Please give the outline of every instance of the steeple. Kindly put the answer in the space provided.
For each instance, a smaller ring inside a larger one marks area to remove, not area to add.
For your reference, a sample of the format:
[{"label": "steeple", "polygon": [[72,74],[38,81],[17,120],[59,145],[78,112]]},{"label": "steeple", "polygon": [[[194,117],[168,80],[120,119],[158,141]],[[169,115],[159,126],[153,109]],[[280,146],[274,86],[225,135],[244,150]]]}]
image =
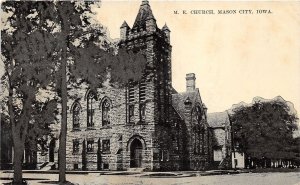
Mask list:
[{"label": "steeple", "polygon": [[156,20],[153,15],[151,8],[148,1],[147,0],[143,0],[136,18],[133,26],[132,29],[138,29],[140,28],[152,30],[157,28],[156,21]]}]

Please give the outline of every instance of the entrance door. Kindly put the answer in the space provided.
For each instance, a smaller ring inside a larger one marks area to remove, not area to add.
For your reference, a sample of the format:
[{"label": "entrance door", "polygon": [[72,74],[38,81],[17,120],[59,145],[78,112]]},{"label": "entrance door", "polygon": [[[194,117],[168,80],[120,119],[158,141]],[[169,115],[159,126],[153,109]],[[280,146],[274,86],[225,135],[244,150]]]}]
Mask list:
[{"label": "entrance door", "polygon": [[136,162],[134,162],[136,166],[134,166],[138,168],[141,167],[142,153],[142,149],[135,149],[134,160]]},{"label": "entrance door", "polygon": [[142,165],[142,144],[140,140],[136,139],[134,139],[131,144],[130,151],[130,167],[133,168],[140,168]]}]

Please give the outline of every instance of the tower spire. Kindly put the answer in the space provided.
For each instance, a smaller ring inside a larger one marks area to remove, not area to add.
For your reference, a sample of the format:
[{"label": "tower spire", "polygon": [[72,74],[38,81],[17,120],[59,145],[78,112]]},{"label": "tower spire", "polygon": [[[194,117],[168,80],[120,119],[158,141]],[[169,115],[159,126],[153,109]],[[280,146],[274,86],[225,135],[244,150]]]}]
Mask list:
[{"label": "tower spire", "polygon": [[133,26],[132,29],[139,28],[146,28],[146,22],[150,20],[150,21],[152,24],[152,26],[157,27],[156,23],[156,19],[154,17],[150,6],[148,0],[143,0],[136,18]]}]

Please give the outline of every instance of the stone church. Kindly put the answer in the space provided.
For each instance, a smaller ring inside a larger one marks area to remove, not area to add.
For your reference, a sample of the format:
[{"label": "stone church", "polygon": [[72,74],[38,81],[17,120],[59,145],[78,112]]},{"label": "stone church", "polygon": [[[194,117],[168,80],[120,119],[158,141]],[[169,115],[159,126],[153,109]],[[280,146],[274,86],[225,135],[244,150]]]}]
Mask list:
[{"label": "stone church", "polygon": [[[132,167],[150,171],[169,170],[200,170],[207,169],[213,160],[212,135],[207,122],[207,109],[201,99],[200,92],[195,86],[196,75],[192,73],[186,75],[186,92],[178,93],[172,86],[171,54],[172,48],[170,41],[170,31],[166,24],[160,29],[157,24],[148,1],[143,0],[141,4],[133,26],[129,27],[125,20],[120,29],[120,35],[119,48],[125,48],[134,52],[141,51],[145,55],[147,62],[147,72],[139,83],[132,83],[125,88],[117,88],[108,84],[94,91],[85,86],[79,89],[69,89],[68,109],[67,151],[67,170],[128,170]],[[49,142],[49,150],[45,152],[38,152],[36,161],[38,168],[51,169],[57,167],[58,159],[58,135]]]},{"label": "stone church", "polygon": [[[132,84],[125,88],[118,88],[107,85],[93,92],[88,87],[69,91],[70,96],[75,97],[75,101],[68,100],[67,162],[67,170],[127,170],[131,168],[142,168],[146,170],[198,170],[206,168],[211,160],[210,135],[206,118],[206,108],[201,99],[199,91],[195,86],[195,74],[186,74],[186,93],[177,93],[172,86],[171,56],[172,48],[170,41],[170,31],[166,24],[161,29],[157,27],[156,21],[148,1],[143,1],[131,29],[125,21],[120,28],[120,38],[119,47],[134,51],[142,51],[146,57],[147,61],[148,72],[139,83]],[[49,156],[49,161],[57,161],[57,153],[50,145]],[[53,147],[59,142],[53,142]]]}]

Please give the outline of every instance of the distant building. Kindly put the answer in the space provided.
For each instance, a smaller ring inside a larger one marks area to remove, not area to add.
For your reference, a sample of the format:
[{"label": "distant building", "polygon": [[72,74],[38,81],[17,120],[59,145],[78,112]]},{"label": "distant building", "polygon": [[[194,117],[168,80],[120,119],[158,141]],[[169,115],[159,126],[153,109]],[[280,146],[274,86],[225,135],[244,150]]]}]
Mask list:
[{"label": "distant building", "polygon": [[241,169],[245,168],[245,156],[243,152],[233,151],[232,154],[232,168],[236,169],[237,168]]},{"label": "distant building", "polygon": [[213,134],[212,142],[213,156],[213,160],[215,165],[219,168],[231,168],[231,155],[232,147],[231,127],[229,117],[227,113],[228,112],[218,112],[214,113],[208,113],[207,116],[207,121],[210,128]]}]

